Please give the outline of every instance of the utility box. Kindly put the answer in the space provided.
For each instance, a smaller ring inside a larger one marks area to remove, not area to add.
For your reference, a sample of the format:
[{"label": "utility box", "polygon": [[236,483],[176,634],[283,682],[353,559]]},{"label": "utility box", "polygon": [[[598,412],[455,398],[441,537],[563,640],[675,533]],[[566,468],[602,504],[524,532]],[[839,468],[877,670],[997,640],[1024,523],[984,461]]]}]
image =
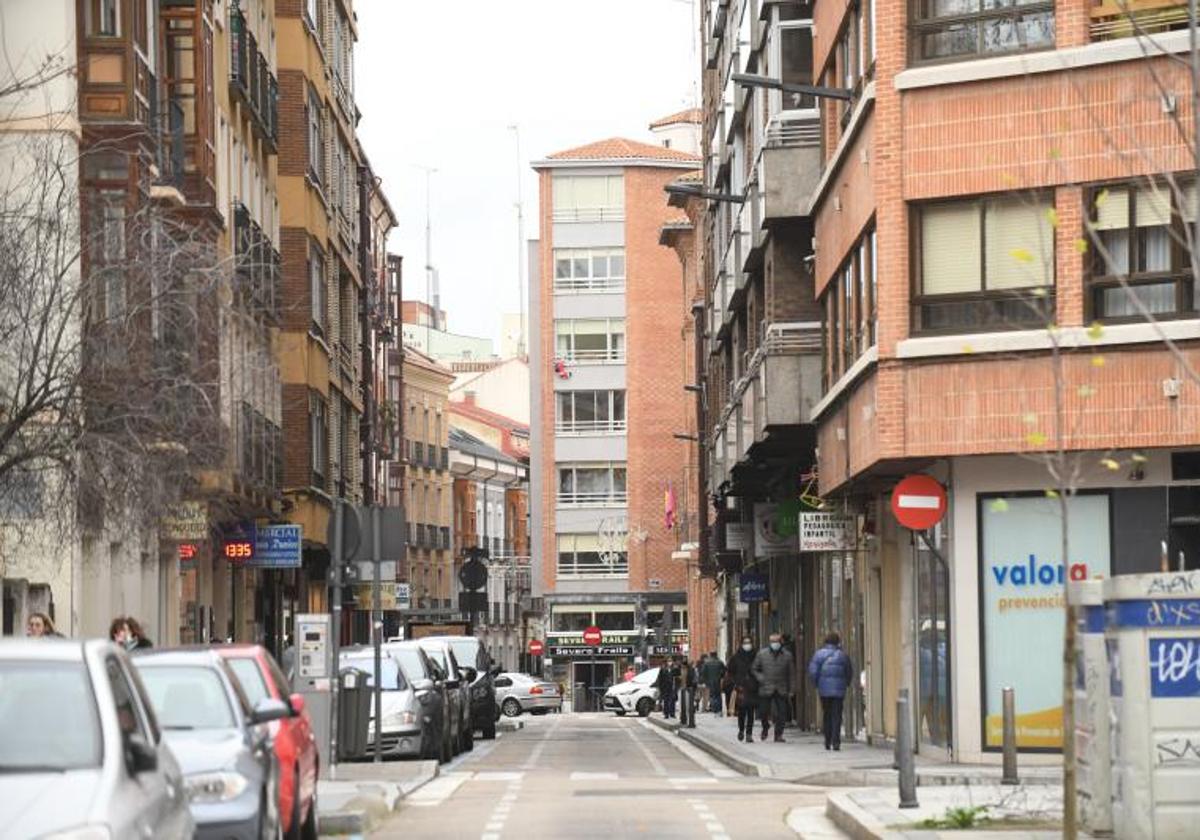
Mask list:
[{"label": "utility box", "polygon": [[1112,833],[1112,765],[1109,676],[1109,670],[1105,633],[1104,580],[1099,580],[1068,582],[1067,597],[1076,610],[1077,630],[1074,697],[1078,811],[1082,827],[1091,834]]},{"label": "utility box", "polygon": [[330,613],[315,614],[297,614],[294,619],[294,649],[291,653],[291,677],[294,690],[303,696],[310,718],[319,751],[322,774],[334,763],[328,760],[330,753],[332,685],[333,676],[332,623]]},{"label": "utility box", "polygon": [[1109,661],[1112,720],[1112,811],[1114,836],[1127,840],[1160,840],[1197,837],[1200,830],[1200,571],[1118,576],[1105,582],[1106,634]]}]

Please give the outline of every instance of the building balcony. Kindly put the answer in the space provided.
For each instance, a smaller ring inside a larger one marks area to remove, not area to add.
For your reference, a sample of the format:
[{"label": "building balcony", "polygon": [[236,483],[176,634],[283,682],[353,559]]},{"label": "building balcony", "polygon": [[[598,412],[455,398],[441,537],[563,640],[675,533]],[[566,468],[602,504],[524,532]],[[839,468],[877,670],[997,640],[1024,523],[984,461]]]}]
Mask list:
[{"label": "building balcony", "polygon": [[245,18],[240,8],[234,6],[230,12],[230,94],[236,101],[240,101],[248,109],[254,131],[273,153],[277,148],[278,124],[278,80],[270,70],[266,56],[260,51],[254,34],[249,31]]},{"label": "building balcony", "polygon": [[569,556],[559,556],[557,564],[556,575],[559,580],[610,579],[621,579],[629,577],[628,555],[623,553],[607,559],[576,559]]},{"label": "building balcony", "polygon": [[623,419],[600,419],[598,420],[584,420],[564,421],[560,420],[556,422],[555,431],[557,435],[587,436],[622,435],[627,434],[627,422]]},{"label": "building balcony", "polygon": [[723,470],[731,469],[733,465],[750,457],[752,449],[766,440],[771,433],[812,423],[811,409],[821,399],[821,328],[818,322],[773,323],[767,326],[763,345],[747,359],[744,372],[729,388],[729,398],[714,425],[712,448],[715,460],[724,461]]},{"label": "building balcony", "polygon": [[625,507],[628,502],[627,492],[622,491],[611,491],[607,492],[589,492],[559,493],[556,498],[557,507]]},{"label": "building balcony", "polygon": [[261,317],[273,324],[278,324],[280,313],[282,269],[281,255],[271,242],[266,233],[251,216],[248,208],[238,202],[233,206],[234,226],[235,268],[234,274],[235,280],[234,297],[239,307],[253,317]]},{"label": "building balcony", "polygon": [[1146,35],[1187,28],[1188,22],[1188,4],[1179,0],[1099,0],[1090,9],[1090,34],[1093,41]]},{"label": "building balcony", "polygon": [[762,151],[757,167],[757,182],[761,195],[761,216],[758,220],[760,224],[769,224],[776,220],[800,217],[807,213],[808,204],[821,175],[820,120],[815,117],[787,117],[786,113],[774,115],[768,126],[766,147]]}]

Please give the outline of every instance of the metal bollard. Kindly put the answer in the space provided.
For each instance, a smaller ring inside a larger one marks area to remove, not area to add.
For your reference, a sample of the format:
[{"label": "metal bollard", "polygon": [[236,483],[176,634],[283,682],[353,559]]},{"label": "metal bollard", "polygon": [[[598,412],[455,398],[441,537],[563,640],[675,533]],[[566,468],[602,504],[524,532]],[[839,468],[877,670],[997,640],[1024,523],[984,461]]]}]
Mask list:
[{"label": "metal bollard", "polygon": [[1005,686],[1002,690],[1002,741],[1003,763],[1001,785],[1018,785],[1016,730],[1015,725],[1015,705],[1014,688]]},{"label": "metal bollard", "polygon": [[[898,734],[894,742],[894,752],[892,769],[899,771],[901,763],[900,739]],[[900,688],[898,697],[906,703],[908,702],[909,692],[908,688]]]},{"label": "metal bollard", "polygon": [[919,805],[916,794],[916,779],[913,749],[913,727],[909,704],[908,692],[902,690],[897,700],[897,738],[896,749],[899,774],[899,807],[903,809],[915,808]]}]

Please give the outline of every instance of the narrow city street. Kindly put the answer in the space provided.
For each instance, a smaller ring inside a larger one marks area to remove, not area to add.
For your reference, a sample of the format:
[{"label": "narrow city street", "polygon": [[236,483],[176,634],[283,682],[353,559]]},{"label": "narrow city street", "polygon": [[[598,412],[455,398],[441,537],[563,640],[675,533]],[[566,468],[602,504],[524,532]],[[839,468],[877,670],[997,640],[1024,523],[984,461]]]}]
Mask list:
[{"label": "narrow city street", "polygon": [[643,719],[600,715],[561,714],[538,718],[525,716],[526,727],[490,743],[477,742],[475,751],[443,769],[441,775],[406,799],[400,809],[371,836],[383,840],[406,838],[617,838],[635,836],[662,838],[781,838],[797,836],[785,824],[790,809],[823,803],[824,789],[744,777]]}]

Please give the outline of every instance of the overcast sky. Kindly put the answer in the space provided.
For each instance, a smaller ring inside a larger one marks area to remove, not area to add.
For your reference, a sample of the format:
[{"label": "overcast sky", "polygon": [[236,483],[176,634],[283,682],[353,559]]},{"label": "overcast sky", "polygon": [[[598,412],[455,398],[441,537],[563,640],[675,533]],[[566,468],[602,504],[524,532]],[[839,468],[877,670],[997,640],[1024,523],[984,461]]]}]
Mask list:
[{"label": "overcast sky", "polygon": [[400,221],[389,242],[391,251],[404,256],[405,298],[424,298],[425,175],[420,166],[437,168],[432,179],[433,263],[439,268],[442,301],[452,331],[499,338],[500,313],[518,310],[516,196],[518,163],[513,124],[520,125],[520,167],[527,239],[537,237],[536,177],[528,164],[553,152],[615,135],[650,141],[649,122],[692,105],[695,72],[693,10],[689,0],[459,0],[453,3],[418,0],[355,0],[360,36],[356,49],[356,99],[361,112],[360,139]]}]

